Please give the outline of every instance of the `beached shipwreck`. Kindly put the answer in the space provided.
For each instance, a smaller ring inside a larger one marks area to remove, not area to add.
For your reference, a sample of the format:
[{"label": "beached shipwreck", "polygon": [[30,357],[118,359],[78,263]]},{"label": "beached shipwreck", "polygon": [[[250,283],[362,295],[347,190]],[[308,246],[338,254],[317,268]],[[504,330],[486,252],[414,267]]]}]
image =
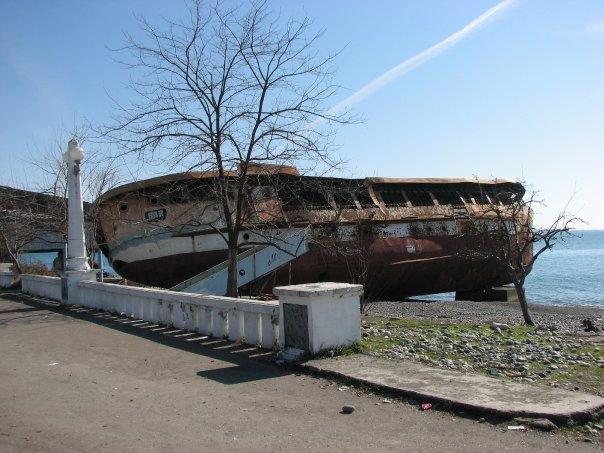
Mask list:
[{"label": "beached shipwreck", "polygon": [[[268,292],[275,285],[325,281],[362,282],[371,297],[393,298],[441,292],[479,290],[508,283],[504,273],[492,263],[470,259],[462,252],[472,247],[471,238],[460,234],[467,214],[493,203],[505,204],[507,198],[525,193],[521,184],[503,180],[366,178],[358,179],[302,176],[292,167],[260,166],[252,170],[245,199],[247,212],[246,225],[239,238],[241,262],[240,276],[249,275],[253,265],[253,277],[243,279],[242,292]],[[227,258],[227,246],[223,238],[224,221],[215,195],[217,177],[211,173],[179,173],[135,182],[112,189],[99,198],[100,227],[97,232],[97,240],[115,270],[126,279],[146,285],[187,290],[187,286],[216,274]],[[277,243],[284,238],[301,240],[294,252]],[[271,253],[262,255],[261,251],[271,244],[276,245]],[[288,258],[280,260],[274,257],[282,251]]]}]

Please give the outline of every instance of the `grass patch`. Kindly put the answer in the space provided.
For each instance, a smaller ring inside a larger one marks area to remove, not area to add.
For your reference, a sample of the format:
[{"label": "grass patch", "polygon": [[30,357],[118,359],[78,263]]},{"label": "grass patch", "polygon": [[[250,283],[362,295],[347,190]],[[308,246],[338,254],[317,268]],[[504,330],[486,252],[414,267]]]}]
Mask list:
[{"label": "grass patch", "polygon": [[347,346],[342,346],[325,351],[324,351],[312,357],[318,359],[324,358],[328,358],[340,356],[346,356],[360,353],[364,352],[360,343],[355,343]]},{"label": "grass patch", "polygon": [[[571,337],[537,329],[533,326],[517,325],[498,332],[487,325],[478,325],[466,323],[451,323],[411,318],[386,319],[375,317],[363,317],[364,332],[359,350],[364,353],[378,356],[416,360],[432,366],[442,366],[462,370],[470,370],[500,377],[535,382],[551,383],[561,387],[586,391],[604,396],[604,369],[595,362],[604,359],[604,348],[592,343],[588,337]],[[586,364],[573,363],[577,359]],[[494,367],[499,372],[492,372]]]}]

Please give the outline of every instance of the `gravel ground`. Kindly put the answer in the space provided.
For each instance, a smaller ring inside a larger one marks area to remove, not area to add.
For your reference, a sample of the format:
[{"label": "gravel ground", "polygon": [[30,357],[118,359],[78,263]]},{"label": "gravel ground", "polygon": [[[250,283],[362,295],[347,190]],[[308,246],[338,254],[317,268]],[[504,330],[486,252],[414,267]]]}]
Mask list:
[{"label": "gravel ground", "polygon": [[[483,302],[461,301],[433,301],[409,300],[408,301],[396,302],[383,301],[368,303],[366,314],[386,317],[400,317],[439,320],[455,323],[460,322],[475,324],[484,324],[492,322],[497,322],[511,324],[523,324],[523,319],[518,302]],[[586,318],[591,319],[597,327],[604,328],[604,309],[588,307],[566,307],[531,304],[531,313],[536,324],[572,333],[582,330],[581,321]]]},{"label": "gravel ground", "polygon": [[[542,382],[571,390],[582,390],[603,396],[604,348],[604,309],[588,307],[563,307],[531,304],[531,313],[538,328],[533,329],[522,326],[523,320],[518,303],[505,302],[438,301],[409,300],[401,302],[375,302],[368,305],[363,324],[363,344],[370,354],[393,359],[412,359],[429,365],[464,371],[482,372],[492,376],[530,382]],[[600,332],[585,332],[580,322],[586,318],[591,319]],[[499,323],[506,328],[494,328],[492,323]]]}]

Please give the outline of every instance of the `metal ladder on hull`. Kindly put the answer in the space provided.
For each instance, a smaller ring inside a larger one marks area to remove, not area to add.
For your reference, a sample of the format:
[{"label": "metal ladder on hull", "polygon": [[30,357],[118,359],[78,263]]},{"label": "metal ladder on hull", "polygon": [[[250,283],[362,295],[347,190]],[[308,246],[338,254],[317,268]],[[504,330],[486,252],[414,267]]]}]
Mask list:
[{"label": "metal ladder on hull", "polygon": [[[270,273],[300,256],[308,252],[307,229],[301,229],[289,235],[281,238],[276,238],[273,245],[256,245],[237,255],[238,287],[254,281]],[[228,262],[225,261],[174,286],[170,290],[175,291],[205,294],[226,295],[228,272]]]}]

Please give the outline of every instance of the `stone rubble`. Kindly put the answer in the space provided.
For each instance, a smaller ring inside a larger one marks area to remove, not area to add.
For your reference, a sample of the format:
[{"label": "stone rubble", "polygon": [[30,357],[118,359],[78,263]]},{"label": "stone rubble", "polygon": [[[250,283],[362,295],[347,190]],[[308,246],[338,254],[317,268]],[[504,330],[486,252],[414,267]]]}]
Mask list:
[{"label": "stone rubble", "polygon": [[[547,377],[554,372],[562,374],[570,367],[596,367],[604,368],[604,360],[596,357],[590,352],[580,351],[586,346],[595,347],[589,338],[569,337],[564,330],[546,329],[527,331],[521,340],[516,339],[510,330],[498,326],[498,332],[479,326],[460,330],[450,329],[447,324],[431,328],[403,326],[386,321],[383,328],[367,325],[362,327],[362,337],[369,339],[390,339],[395,345],[373,353],[393,359],[411,359],[434,366],[463,371],[476,371],[486,373],[494,377],[507,377],[526,382],[534,382]],[[564,387],[570,384],[551,382],[550,385]]]},{"label": "stone rubble", "polygon": [[541,418],[527,418],[519,417],[514,419],[515,423],[527,425],[532,428],[544,431],[553,431],[559,427],[549,419]]}]

